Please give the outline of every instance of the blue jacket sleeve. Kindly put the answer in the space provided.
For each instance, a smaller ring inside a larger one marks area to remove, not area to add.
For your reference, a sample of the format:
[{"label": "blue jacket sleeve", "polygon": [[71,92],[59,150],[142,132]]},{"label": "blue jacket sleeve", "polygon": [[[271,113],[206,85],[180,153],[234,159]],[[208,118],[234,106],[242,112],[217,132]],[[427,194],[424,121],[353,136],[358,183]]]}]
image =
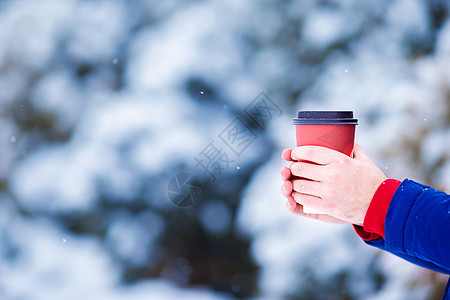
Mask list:
[{"label": "blue jacket sleeve", "polygon": [[367,242],[368,244],[387,251],[413,263],[429,269],[448,274],[450,274],[450,195],[413,181],[405,179],[397,189],[392,198],[385,219],[385,238]]}]

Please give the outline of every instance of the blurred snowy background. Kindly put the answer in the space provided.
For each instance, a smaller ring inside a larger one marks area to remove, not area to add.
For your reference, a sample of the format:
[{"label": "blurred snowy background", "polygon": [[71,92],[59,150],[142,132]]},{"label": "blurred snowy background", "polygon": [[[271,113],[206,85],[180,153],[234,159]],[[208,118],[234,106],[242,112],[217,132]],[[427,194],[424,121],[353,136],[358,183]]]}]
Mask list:
[{"label": "blurred snowy background", "polygon": [[[327,225],[288,214],[280,190],[281,150],[295,145],[291,119],[297,109],[326,110],[354,110],[359,122],[357,139],[388,177],[414,179],[450,192],[450,2],[443,0],[360,1],[356,0],[215,1],[197,0],[64,0],[2,0],[0,8],[0,299],[225,299],[232,298],[297,299],[441,299],[446,277],[414,266],[364,244],[349,226]],[[245,120],[245,110],[262,91],[281,109],[262,126],[247,125],[255,137],[239,154],[231,151],[220,137],[237,116]],[[184,210],[169,202],[167,190],[170,179],[181,172],[193,173],[201,183],[202,198],[196,206]],[[221,158],[228,158],[225,170],[210,169],[207,174],[195,160],[211,150],[211,144],[221,151]]]}]

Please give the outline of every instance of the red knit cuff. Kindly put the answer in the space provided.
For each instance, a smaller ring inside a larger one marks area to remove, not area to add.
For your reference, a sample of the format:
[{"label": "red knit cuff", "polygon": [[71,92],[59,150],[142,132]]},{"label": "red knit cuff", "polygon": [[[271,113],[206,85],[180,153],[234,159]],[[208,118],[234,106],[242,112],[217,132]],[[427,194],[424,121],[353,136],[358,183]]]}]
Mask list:
[{"label": "red knit cuff", "polygon": [[376,240],[382,237],[382,236],[376,233],[373,233],[365,231],[363,227],[358,225],[353,224],[353,227],[358,236],[365,241],[369,241]]},{"label": "red knit cuff", "polygon": [[397,180],[393,179],[387,179],[380,185],[374,195],[366,213],[363,224],[363,227],[354,225],[354,228],[356,232],[363,240],[368,241],[374,240],[380,238],[384,238],[384,227],[385,219],[390,202],[394,194],[401,182]]}]

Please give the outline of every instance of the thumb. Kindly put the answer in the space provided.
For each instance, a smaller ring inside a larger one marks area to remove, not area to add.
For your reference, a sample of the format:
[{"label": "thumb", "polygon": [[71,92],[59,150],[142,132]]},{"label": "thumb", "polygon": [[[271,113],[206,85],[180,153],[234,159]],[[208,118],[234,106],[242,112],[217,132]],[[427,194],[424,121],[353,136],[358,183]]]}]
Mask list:
[{"label": "thumb", "polygon": [[355,143],[353,155],[354,158],[358,160],[371,161],[370,157],[369,157],[360,145]]}]

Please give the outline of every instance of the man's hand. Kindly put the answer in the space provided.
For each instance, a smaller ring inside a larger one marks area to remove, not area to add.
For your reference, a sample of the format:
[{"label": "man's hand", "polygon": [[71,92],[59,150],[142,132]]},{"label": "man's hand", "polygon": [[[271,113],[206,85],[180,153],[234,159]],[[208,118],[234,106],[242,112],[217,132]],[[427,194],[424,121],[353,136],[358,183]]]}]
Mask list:
[{"label": "man's hand", "polygon": [[[282,194],[287,197],[286,207],[292,212],[307,217],[334,223],[351,223],[362,226],[367,209],[374,194],[380,184],[388,178],[376,166],[359,145],[355,145],[353,159],[337,151],[322,147],[312,146],[303,146],[293,149],[285,149],[282,154],[283,159],[292,162],[289,168],[283,167],[281,171],[281,176],[284,181],[282,188]],[[320,210],[327,215],[303,214],[303,205]]]}]

